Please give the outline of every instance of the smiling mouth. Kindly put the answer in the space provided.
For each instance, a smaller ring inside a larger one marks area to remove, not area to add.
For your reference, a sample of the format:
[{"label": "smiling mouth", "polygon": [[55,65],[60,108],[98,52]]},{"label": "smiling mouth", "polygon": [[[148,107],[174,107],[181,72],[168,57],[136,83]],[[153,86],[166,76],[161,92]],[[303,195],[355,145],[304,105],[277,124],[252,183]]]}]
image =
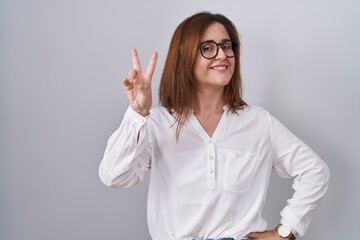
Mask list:
[{"label": "smiling mouth", "polygon": [[229,67],[228,66],[222,65],[223,66],[218,66],[210,67],[210,69],[215,70],[225,70]]}]

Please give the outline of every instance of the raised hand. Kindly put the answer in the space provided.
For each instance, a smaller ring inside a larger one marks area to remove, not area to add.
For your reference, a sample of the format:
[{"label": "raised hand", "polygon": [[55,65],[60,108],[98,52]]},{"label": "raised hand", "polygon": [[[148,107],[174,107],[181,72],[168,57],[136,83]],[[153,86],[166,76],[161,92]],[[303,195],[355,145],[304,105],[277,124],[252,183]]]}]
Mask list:
[{"label": "raised hand", "polygon": [[136,49],[132,49],[132,53],[133,69],[130,69],[129,72],[128,77],[123,80],[124,85],[125,89],[129,102],[131,108],[135,111],[143,116],[148,116],[152,103],[152,99],[151,82],[152,78],[155,68],[158,54],[155,52],[153,53],[150,61],[145,73],[142,73],[141,66],[138,55]]}]

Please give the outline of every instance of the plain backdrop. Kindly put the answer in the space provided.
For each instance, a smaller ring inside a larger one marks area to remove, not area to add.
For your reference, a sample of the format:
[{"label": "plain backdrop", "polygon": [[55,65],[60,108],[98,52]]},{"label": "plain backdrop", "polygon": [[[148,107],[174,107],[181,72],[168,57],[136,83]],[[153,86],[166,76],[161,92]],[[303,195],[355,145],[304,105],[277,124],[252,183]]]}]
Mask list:
[{"label": "plain backdrop", "polygon": [[[153,81],[154,105],[158,105],[157,90],[170,39],[174,30],[183,19],[199,11],[206,10],[223,13],[235,23],[241,35],[241,68],[245,89],[245,100],[250,104],[263,106],[324,158],[331,171],[331,182],[328,192],[317,209],[307,233],[302,239],[358,239],[360,190],[359,136],[360,108],[360,0],[238,0],[220,1],[208,0],[178,1],[156,0],[146,1],[90,0],[0,0],[0,147],[0,240],[89,240],[150,239],[146,221],[146,205],[148,177],[140,184],[128,189],[111,189],[100,183],[97,171],[109,136],[119,125],[128,104],[121,84],[131,65],[131,49],[137,47],[143,65],[146,66],[153,51],[158,51],[159,58]],[[269,228],[275,227],[280,218],[279,213],[292,193],[291,182],[273,174],[264,213]]]}]

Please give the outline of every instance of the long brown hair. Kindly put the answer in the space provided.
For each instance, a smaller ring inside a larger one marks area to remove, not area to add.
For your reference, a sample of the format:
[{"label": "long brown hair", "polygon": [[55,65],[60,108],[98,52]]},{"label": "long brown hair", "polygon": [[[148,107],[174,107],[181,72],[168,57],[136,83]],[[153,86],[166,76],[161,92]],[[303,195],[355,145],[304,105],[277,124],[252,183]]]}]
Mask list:
[{"label": "long brown hair", "polygon": [[224,99],[230,111],[234,113],[239,109],[246,105],[242,98],[242,89],[240,69],[240,49],[239,51],[240,41],[239,36],[235,26],[230,20],[223,15],[219,14],[215,14],[208,12],[201,12],[187,18],[178,26],[173,35],[171,40],[167,57],[164,67],[159,88],[159,96],[160,104],[166,108],[169,112],[174,114],[175,120],[175,124],[177,124],[176,133],[177,140],[181,131],[180,130],[190,115],[196,104],[199,87],[194,73],[194,69],[196,58],[199,53],[198,46],[201,37],[208,26],[215,22],[219,22],[226,28],[231,40],[236,40],[239,44],[235,50],[235,63],[234,72],[229,84],[224,87]]}]

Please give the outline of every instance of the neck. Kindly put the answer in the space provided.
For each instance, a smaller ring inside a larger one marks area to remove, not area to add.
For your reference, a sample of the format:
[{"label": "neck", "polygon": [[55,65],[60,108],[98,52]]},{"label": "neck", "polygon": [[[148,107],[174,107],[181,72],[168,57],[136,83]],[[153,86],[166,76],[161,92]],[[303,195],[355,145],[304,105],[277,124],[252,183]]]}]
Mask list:
[{"label": "neck", "polygon": [[223,107],[225,103],[223,95],[223,89],[220,90],[222,91],[202,91],[198,93],[198,99],[197,104],[194,110],[194,114],[197,115],[205,115],[222,114],[223,112]]}]

